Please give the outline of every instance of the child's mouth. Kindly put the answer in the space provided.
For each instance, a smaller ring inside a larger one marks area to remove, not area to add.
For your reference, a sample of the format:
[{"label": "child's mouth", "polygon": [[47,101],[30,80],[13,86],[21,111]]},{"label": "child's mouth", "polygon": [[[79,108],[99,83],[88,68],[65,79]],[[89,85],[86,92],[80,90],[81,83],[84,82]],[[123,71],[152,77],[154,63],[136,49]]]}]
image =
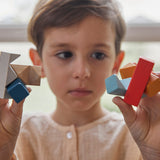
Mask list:
[{"label": "child's mouth", "polygon": [[69,91],[69,95],[70,94],[73,96],[78,97],[87,96],[91,94],[93,92],[90,90],[80,89],[77,89]]}]

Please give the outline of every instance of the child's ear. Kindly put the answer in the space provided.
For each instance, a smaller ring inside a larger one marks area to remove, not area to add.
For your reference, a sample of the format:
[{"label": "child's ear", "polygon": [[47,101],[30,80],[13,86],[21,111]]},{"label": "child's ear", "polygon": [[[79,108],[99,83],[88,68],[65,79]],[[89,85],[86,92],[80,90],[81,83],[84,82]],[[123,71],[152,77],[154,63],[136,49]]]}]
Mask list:
[{"label": "child's ear", "polygon": [[117,74],[119,70],[120,67],[125,55],[125,52],[124,51],[120,51],[120,52],[117,56],[115,62],[112,72],[112,74]]},{"label": "child's ear", "polygon": [[41,66],[41,78],[44,78],[45,77],[44,68],[43,70],[42,60],[39,55],[37,51],[38,50],[36,50],[32,48],[30,48],[29,52],[29,56],[34,66],[35,65]]}]

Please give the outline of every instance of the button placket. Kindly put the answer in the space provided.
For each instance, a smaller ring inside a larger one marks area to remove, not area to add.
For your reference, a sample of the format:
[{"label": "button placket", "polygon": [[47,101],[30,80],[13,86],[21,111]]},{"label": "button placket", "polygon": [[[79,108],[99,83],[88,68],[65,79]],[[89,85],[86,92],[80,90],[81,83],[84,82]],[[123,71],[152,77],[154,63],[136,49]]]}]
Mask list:
[{"label": "button placket", "polygon": [[65,133],[66,145],[65,149],[66,153],[66,160],[72,160],[70,159],[78,160],[77,147],[77,135],[76,130],[74,126],[70,126],[66,131]]}]

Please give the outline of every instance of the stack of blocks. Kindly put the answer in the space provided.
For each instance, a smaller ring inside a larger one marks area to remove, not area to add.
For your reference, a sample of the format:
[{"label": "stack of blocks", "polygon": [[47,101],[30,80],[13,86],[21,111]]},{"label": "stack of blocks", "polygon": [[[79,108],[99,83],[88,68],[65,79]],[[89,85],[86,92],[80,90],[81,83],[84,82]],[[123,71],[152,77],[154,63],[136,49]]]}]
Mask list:
[{"label": "stack of blocks", "polygon": [[156,93],[160,91],[160,78],[152,73],[151,74],[154,64],[154,63],[152,60],[144,58],[139,58],[138,65],[130,63],[120,69],[120,73],[122,78],[122,80],[119,80],[117,76],[118,75],[113,75],[106,79],[105,81],[107,92],[107,93],[117,95],[124,96],[124,101],[129,104],[131,105],[138,106],[140,99],[146,95],[150,97],[154,96]]},{"label": "stack of blocks", "polygon": [[0,52],[0,76],[1,74],[0,81],[0,98],[12,98],[18,103],[28,96],[29,94],[28,90],[25,85],[40,85],[41,68],[38,66],[33,66],[17,65],[9,64],[12,62],[21,55],[9,53],[4,52]]}]

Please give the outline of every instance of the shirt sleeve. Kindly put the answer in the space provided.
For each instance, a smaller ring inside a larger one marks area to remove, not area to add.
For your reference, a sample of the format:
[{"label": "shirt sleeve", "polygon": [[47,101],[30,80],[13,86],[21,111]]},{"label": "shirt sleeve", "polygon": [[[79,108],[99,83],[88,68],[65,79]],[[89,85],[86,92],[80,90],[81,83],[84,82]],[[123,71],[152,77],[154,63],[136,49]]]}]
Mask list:
[{"label": "shirt sleeve", "polygon": [[32,130],[33,130],[27,122],[28,120],[29,119],[25,120],[22,124],[18,138],[16,144],[15,148],[15,152],[14,156],[15,155],[17,159],[12,159],[15,160],[34,160],[36,159],[36,155],[35,150],[36,152],[35,140],[35,136],[37,136],[33,134]]}]

